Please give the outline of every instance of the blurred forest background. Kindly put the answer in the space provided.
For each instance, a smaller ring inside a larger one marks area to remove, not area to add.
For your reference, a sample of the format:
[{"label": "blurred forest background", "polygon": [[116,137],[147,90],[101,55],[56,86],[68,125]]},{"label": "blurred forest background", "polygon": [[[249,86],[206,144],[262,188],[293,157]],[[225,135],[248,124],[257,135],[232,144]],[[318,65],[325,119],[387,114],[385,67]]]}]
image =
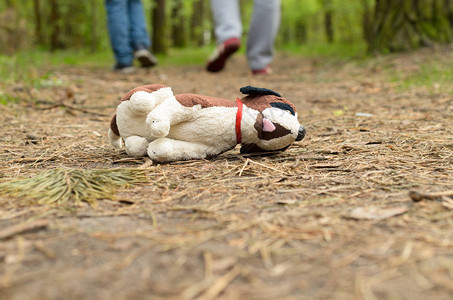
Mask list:
[{"label": "blurred forest background", "polygon": [[[435,43],[448,43],[452,41],[453,33],[453,0],[348,0],[282,0],[282,21],[277,42],[277,49],[295,49],[302,45],[322,45],[336,49],[347,49],[365,54],[388,53],[429,46]],[[106,24],[104,1],[42,0],[2,0],[0,4],[0,54],[9,55],[25,50],[36,49],[47,51],[70,50],[106,53],[110,50]],[[213,26],[209,0],[143,0],[153,44],[154,52],[166,54],[172,48],[196,48],[208,45],[214,45]],[[245,0],[241,2],[245,33],[246,33],[254,1]]]}]

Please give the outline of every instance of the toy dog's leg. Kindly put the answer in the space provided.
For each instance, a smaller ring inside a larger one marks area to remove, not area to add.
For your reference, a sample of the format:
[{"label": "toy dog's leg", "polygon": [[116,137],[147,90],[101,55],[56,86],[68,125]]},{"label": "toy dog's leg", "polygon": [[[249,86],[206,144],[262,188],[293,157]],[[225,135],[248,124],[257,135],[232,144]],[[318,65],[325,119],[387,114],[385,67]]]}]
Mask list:
[{"label": "toy dog's leg", "polygon": [[137,136],[130,136],[125,139],[125,146],[126,152],[128,155],[137,157],[146,156],[147,150],[149,144],[147,140],[145,138]]},{"label": "toy dog's leg", "polygon": [[152,94],[145,91],[139,91],[137,92],[136,92],[131,96],[129,101],[128,106],[131,112],[138,115],[145,115],[147,114],[155,108],[159,103],[157,103],[156,99]]},{"label": "toy dog's leg", "polygon": [[203,144],[176,140],[165,138],[160,138],[150,143],[147,151],[149,157],[153,160],[161,162],[166,162],[171,161],[193,159],[200,159],[204,158],[208,155],[209,147]]},{"label": "toy dog's leg", "polygon": [[122,147],[122,140],[120,136],[118,136],[109,128],[108,132],[108,136],[111,144],[114,148],[119,149],[123,148]]},{"label": "toy dog's leg", "polygon": [[194,107],[185,107],[180,104],[175,98],[167,100],[169,101],[159,105],[153,110],[149,114],[146,120],[146,124],[150,127],[151,135],[155,137],[164,137],[168,135],[170,128],[170,126],[190,119],[193,115],[193,111],[197,109]]}]

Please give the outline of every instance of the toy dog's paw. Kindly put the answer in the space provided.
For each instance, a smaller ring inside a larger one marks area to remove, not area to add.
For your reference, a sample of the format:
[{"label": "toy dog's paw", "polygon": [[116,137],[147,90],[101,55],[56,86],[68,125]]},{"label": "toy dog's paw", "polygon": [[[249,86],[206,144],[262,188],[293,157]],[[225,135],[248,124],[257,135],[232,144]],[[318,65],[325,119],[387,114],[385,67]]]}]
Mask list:
[{"label": "toy dog's paw", "polygon": [[168,135],[170,130],[170,123],[163,120],[154,119],[150,120],[146,120],[149,125],[151,136],[158,138],[164,137]]},{"label": "toy dog's paw", "polygon": [[147,114],[151,111],[153,110],[156,105],[156,102],[153,95],[150,93],[143,91],[136,91],[130,98],[129,104],[130,103],[129,107],[132,112],[138,114]]},{"label": "toy dog's paw", "polygon": [[174,149],[173,145],[171,141],[171,140],[164,138],[160,138],[150,143],[147,150],[148,155],[152,161],[158,161],[162,162],[170,160],[173,155]]},{"label": "toy dog's paw", "polygon": [[149,144],[147,140],[145,138],[137,136],[132,136],[125,139],[125,143],[126,153],[131,156],[138,157],[145,156],[147,152],[147,148]]}]

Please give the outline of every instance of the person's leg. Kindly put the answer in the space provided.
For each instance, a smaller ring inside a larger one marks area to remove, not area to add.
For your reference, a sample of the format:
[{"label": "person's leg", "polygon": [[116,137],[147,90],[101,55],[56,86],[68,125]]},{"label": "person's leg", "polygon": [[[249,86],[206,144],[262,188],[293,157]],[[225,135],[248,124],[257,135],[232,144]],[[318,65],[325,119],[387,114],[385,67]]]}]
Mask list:
[{"label": "person's leg", "polygon": [[149,67],[153,66],[157,63],[157,59],[153,56],[149,50],[151,43],[150,39],[146,25],[146,21],[141,0],[128,0],[128,8],[129,18],[131,26],[130,25],[131,46],[134,50],[134,55],[139,61],[142,67]]},{"label": "person's leg", "polygon": [[129,25],[127,0],[105,0],[105,2],[107,13],[108,28],[111,44],[117,65],[117,67],[123,67],[132,66],[133,58],[133,48],[132,50],[129,34]]},{"label": "person's leg", "polygon": [[139,61],[142,67],[149,67],[153,66],[157,63],[157,59],[153,56],[149,50],[151,43],[150,39],[146,25],[146,21],[141,0],[128,0],[128,13],[131,26],[130,25],[131,46],[134,51],[134,55]]},{"label": "person's leg", "polygon": [[247,50],[247,56],[250,68],[255,71],[264,70],[273,59],[274,51],[274,42],[280,24],[281,12],[281,7],[280,0],[254,0],[252,20],[248,35]]},{"label": "person's leg", "polygon": [[211,5],[215,26],[215,33],[217,41],[217,44],[220,44],[231,38],[240,38],[242,34],[242,25],[241,21],[240,10],[238,0],[211,0]]},{"label": "person's leg", "polygon": [[145,20],[143,8],[141,0],[128,0],[128,9],[130,24],[130,28],[131,44],[134,50],[137,50],[141,48],[145,48],[148,49],[151,45],[150,39],[146,25],[146,20]]},{"label": "person's leg", "polygon": [[206,69],[211,72],[217,72],[223,69],[227,59],[240,48],[240,38],[242,34],[242,25],[240,15],[238,0],[211,0],[211,6],[215,24],[215,33],[218,44],[214,52],[208,60]]}]

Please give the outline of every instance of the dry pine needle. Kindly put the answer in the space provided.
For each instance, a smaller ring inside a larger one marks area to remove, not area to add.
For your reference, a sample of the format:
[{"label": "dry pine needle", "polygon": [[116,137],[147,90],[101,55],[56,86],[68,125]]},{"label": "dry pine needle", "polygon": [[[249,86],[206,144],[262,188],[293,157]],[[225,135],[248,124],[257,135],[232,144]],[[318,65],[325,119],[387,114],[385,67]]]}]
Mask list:
[{"label": "dry pine needle", "polygon": [[28,199],[36,201],[39,204],[52,204],[61,205],[74,203],[79,204],[84,201],[94,205],[98,199],[114,199],[115,191],[119,188],[124,188],[148,182],[148,177],[145,169],[122,168],[114,169],[99,169],[91,170],[62,168],[58,169],[46,170],[31,178],[17,178],[0,184],[0,194],[6,195],[20,199]]}]

